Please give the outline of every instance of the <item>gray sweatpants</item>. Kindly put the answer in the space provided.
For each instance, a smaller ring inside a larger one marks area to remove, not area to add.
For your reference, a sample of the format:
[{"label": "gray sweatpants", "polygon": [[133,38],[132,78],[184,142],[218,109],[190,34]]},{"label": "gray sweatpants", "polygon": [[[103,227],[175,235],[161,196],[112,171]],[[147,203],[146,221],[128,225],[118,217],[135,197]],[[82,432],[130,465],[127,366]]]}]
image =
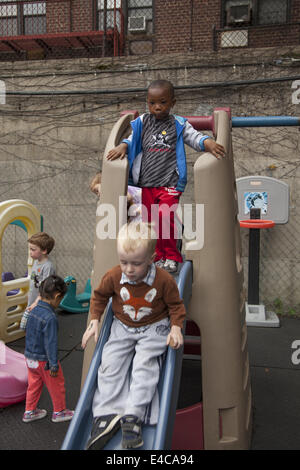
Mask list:
[{"label": "gray sweatpants", "polygon": [[137,416],[148,424],[155,424],[158,418],[159,406],[157,389],[163,358],[162,356],[166,350],[166,340],[170,330],[169,317],[148,326],[137,328],[129,328],[114,317],[109,338],[103,349],[102,360],[98,373],[98,386],[94,396],[93,405],[93,417],[115,413],[121,415],[132,414]]}]

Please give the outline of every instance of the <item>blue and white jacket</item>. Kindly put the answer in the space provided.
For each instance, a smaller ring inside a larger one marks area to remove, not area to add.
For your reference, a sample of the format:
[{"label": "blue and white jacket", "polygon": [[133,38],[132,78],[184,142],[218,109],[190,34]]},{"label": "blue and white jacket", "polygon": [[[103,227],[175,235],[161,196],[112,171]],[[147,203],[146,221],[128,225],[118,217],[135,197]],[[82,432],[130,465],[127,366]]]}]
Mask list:
[{"label": "blue and white jacket", "polygon": [[[177,136],[176,148],[177,168],[179,177],[177,183],[176,190],[183,192],[187,183],[187,170],[185,149],[184,144],[188,145],[198,152],[205,151],[204,140],[211,137],[207,135],[204,135],[200,132],[196,131],[186,118],[174,114]],[[134,185],[138,185],[141,166],[142,154],[142,140],[143,120],[145,113],[131,122],[132,133],[128,138],[123,140],[128,145],[129,177],[129,184]]]}]

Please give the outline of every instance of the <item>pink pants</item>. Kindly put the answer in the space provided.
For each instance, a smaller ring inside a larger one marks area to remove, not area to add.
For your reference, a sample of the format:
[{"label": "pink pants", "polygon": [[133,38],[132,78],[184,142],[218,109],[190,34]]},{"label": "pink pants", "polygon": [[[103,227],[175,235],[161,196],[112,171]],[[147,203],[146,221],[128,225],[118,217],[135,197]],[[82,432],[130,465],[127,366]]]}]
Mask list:
[{"label": "pink pants", "polygon": [[[176,222],[176,217],[175,213],[182,193],[173,188],[159,187],[157,188],[142,188],[142,216],[144,221],[155,222],[157,236],[156,257],[155,261],[162,259],[171,259],[182,263],[182,257],[180,252],[178,249],[178,232]],[[158,210],[154,210],[154,220],[151,219],[151,207],[153,204],[157,205]]]},{"label": "pink pants", "polygon": [[58,374],[55,378],[50,376],[50,370],[45,370],[44,368],[47,361],[34,361],[39,364],[37,368],[28,367],[28,385],[26,397],[26,403],[25,410],[28,411],[35,410],[37,406],[44,384],[46,385],[52,400],[54,413],[66,409],[64,378],[60,362],[59,367]]}]

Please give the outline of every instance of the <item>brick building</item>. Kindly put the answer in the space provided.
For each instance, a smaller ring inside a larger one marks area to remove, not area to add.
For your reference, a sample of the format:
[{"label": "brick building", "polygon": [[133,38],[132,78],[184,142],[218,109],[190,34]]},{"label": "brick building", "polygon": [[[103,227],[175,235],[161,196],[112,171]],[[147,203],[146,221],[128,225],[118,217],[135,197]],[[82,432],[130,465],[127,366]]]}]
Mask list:
[{"label": "brick building", "polygon": [[182,2],[178,0],[172,1],[155,0],[155,52],[182,52],[191,51],[195,52],[203,50],[208,51],[233,48],[280,46],[295,45],[299,44],[300,6],[300,0],[193,0]]},{"label": "brick building", "polygon": [[213,51],[232,48],[237,49],[276,46],[291,46],[299,44],[300,11],[300,0],[116,0],[0,0],[0,60],[19,60],[49,58],[91,57],[156,54]]}]

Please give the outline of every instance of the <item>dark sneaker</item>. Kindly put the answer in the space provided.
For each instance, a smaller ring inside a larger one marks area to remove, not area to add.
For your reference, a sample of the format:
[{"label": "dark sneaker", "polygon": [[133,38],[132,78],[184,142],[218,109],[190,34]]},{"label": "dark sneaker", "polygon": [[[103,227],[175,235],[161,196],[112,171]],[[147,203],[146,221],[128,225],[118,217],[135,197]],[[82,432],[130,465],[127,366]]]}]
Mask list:
[{"label": "dark sneaker", "polygon": [[106,444],[120,428],[120,421],[121,415],[113,414],[97,417],[94,420],[90,438],[86,446],[86,450],[99,450],[103,448]]},{"label": "dark sneaker", "polygon": [[47,411],[43,409],[38,409],[38,408],[36,409],[31,411],[27,411],[24,413],[22,421],[26,423],[30,422],[44,418],[47,414]]},{"label": "dark sneaker", "polygon": [[124,449],[137,448],[143,446],[142,429],[142,421],[137,417],[133,415],[126,415],[121,418],[122,438],[122,446]]}]

